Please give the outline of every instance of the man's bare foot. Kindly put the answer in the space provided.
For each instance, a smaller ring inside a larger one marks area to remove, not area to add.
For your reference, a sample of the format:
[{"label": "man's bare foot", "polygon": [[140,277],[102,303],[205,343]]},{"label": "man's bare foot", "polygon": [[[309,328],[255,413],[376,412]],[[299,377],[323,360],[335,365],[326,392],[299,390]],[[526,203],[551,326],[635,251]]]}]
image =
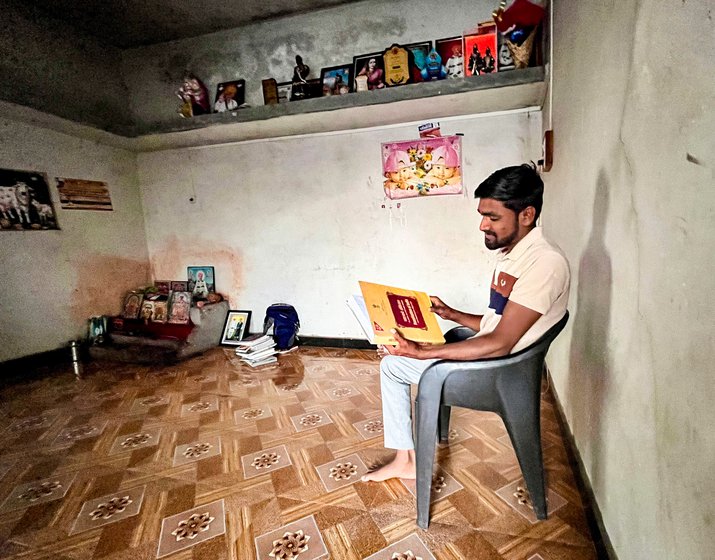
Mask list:
[{"label": "man's bare foot", "polygon": [[414,451],[399,450],[395,458],[389,463],[376,470],[367,473],[361,477],[361,481],[366,482],[370,481],[377,482],[381,482],[393,478],[399,478],[412,480],[416,478],[416,468],[414,458]]}]

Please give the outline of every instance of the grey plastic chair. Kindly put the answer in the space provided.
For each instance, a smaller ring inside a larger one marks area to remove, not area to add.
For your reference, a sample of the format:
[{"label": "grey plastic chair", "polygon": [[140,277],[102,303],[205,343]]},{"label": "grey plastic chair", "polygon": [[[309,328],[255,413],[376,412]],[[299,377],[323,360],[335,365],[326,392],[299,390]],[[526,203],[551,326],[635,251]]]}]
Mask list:
[{"label": "grey plastic chair", "polygon": [[[430,366],[420,378],[416,403],[416,467],[417,521],[420,528],[427,529],[430,518],[430,501],[437,433],[441,443],[448,440],[451,406],[495,412],[502,418],[514,448],[538,519],[547,519],[540,422],[540,389],[545,357],[550,345],[568,322],[568,311],[561,320],[532,345],[516,353],[504,357],[467,361],[439,361]],[[444,335],[448,343],[463,340],[473,335],[474,331],[465,327],[456,327]]]}]

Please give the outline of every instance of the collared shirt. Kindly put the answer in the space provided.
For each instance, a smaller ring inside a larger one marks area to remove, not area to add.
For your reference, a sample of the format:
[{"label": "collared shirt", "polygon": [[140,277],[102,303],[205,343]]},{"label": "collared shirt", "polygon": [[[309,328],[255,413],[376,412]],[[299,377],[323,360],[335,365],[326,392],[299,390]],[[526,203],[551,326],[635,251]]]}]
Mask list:
[{"label": "collared shirt", "polygon": [[509,301],[519,304],[541,314],[539,318],[517,343],[510,353],[516,352],[535,342],[563,317],[567,309],[570,281],[570,274],[568,262],[560,250],[545,239],[541,227],[535,227],[507,253],[500,249],[491,284],[489,308],[482,319],[477,337],[494,331],[500,320],[504,309]]}]

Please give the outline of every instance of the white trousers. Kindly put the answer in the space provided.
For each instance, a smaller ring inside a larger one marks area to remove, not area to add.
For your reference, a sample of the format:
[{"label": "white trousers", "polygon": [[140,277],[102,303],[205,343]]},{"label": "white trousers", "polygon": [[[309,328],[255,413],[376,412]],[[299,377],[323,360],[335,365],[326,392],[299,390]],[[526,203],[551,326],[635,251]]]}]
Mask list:
[{"label": "white trousers", "polygon": [[412,424],[412,405],[410,388],[411,384],[417,384],[424,372],[436,359],[423,360],[397,356],[387,355],[382,360],[380,365],[381,377],[381,390],[383,414],[384,438],[384,444],[386,448],[407,450],[414,449],[414,444]]}]

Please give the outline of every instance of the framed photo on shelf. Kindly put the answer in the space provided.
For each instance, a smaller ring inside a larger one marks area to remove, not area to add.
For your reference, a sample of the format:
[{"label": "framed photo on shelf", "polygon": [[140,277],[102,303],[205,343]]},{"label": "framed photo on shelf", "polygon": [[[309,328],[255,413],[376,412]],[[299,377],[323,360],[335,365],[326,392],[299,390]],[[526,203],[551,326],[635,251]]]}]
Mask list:
[{"label": "framed photo on shelf", "polygon": [[129,292],[124,299],[123,311],[122,316],[127,319],[137,319],[140,315],[143,298],[143,294],[136,292]]},{"label": "framed photo on shelf", "polygon": [[230,310],[227,316],[222,335],[220,345],[237,346],[248,332],[250,327],[251,311],[239,310]]},{"label": "framed photo on shelf", "polygon": [[191,266],[187,268],[188,284],[187,289],[194,295],[200,297],[205,297],[208,293],[215,292],[214,266]]},{"label": "framed photo on shelf", "polygon": [[289,102],[291,99],[292,86],[292,82],[289,81],[287,82],[278,83],[277,85],[278,103],[281,104]]},{"label": "framed photo on shelf", "polygon": [[322,87],[322,96],[343,95],[351,92],[352,88],[352,81],[351,76],[352,64],[345,65],[322,68],[320,80]]},{"label": "framed photo on shelf", "polygon": [[369,90],[382,89],[386,87],[385,80],[385,74],[383,52],[378,52],[353,57],[353,71],[354,91],[364,91]]},{"label": "framed photo on shelf", "polygon": [[447,72],[447,79],[461,78],[464,77],[463,37],[461,36],[435,40],[435,47],[441,58]]},{"label": "framed photo on shelf", "polygon": [[408,50],[411,56],[410,59],[410,63],[411,83],[418,83],[423,81],[421,73],[426,63],[428,53],[432,50],[432,41],[425,41],[403,45],[403,47]]},{"label": "framed photo on shelf", "polygon": [[183,292],[188,291],[188,282],[186,281],[171,281],[170,286],[170,291],[176,291]]},{"label": "framed photo on shelf", "polygon": [[192,298],[192,294],[189,292],[172,292],[168,314],[168,322],[175,324],[188,324],[190,319],[190,310]]},{"label": "framed photo on shelf", "polygon": [[465,64],[464,71],[465,76],[479,75],[497,72],[498,68],[496,57],[498,53],[497,34],[496,25],[492,23],[490,24],[480,24],[475,31],[465,32],[464,37],[464,60]]},{"label": "framed photo on shelf", "polygon": [[245,102],[245,80],[242,79],[238,80],[219,83],[217,87],[216,97],[214,105],[214,112],[219,113],[229,111],[236,110]]}]

